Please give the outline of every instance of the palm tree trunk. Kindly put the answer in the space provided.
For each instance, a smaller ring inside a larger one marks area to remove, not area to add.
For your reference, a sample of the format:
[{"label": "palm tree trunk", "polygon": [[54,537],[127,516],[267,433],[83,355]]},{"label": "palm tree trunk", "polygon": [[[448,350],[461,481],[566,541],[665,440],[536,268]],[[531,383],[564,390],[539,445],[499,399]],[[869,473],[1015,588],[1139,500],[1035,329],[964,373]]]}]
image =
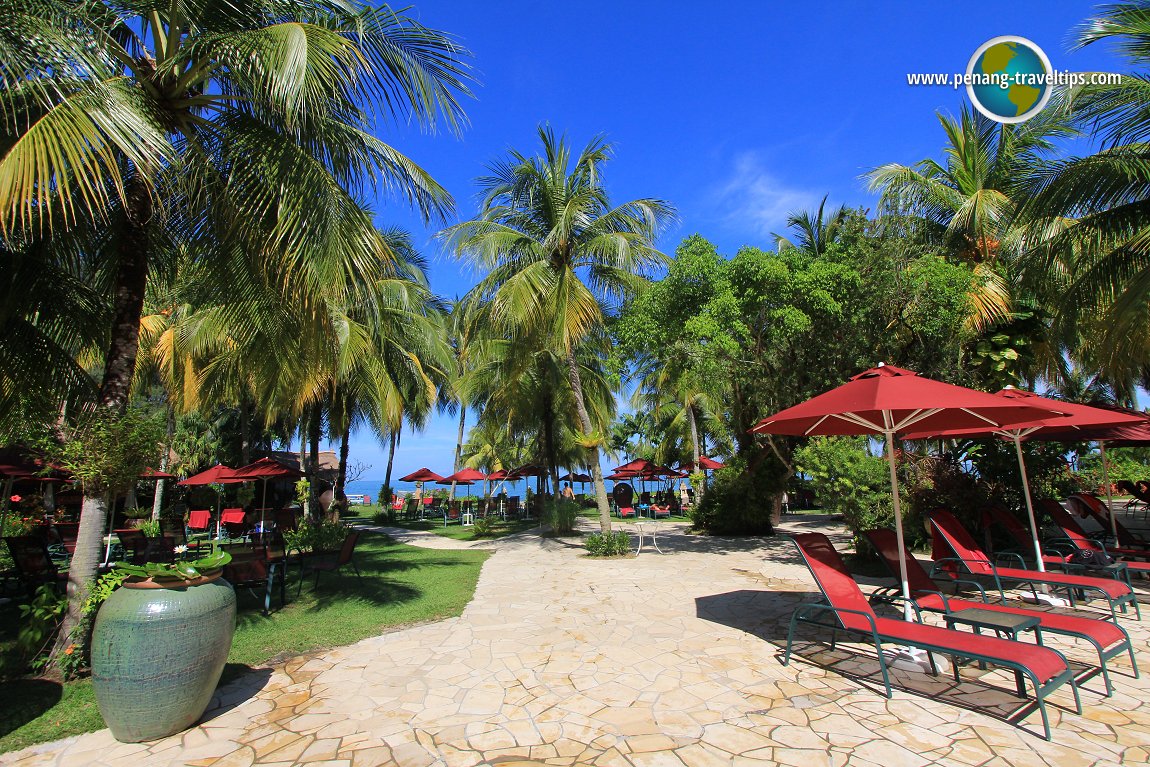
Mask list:
[{"label": "palm tree trunk", "polygon": [[545,394],[542,425],[544,444],[545,464],[549,478],[552,480],[555,497],[559,494],[555,438],[555,419],[554,402],[549,392]]},{"label": "palm tree trunk", "polygon": [[313,405],[308,437],[310,458],[308,471],[309,487],[309,511],[314,517],[318,517],[320,513],[318,497],[319,461],[319,447],[321,431],[321,407],[317,404]]},{"label": "palm tree trunk", "polygon": [[350,426],[348,426],[341,432],[341,441],[339,455],[339,464],[336,485],[334,492],[335,500],[342,502],[346,500],[346,495],[345,490],[348,460],[349,448]]},{"label": "palm tree trunk", "polygon": [[[693,457],[696,472],[701,471],[699,464],[702,455],[694,407],[692,403],[687,403],[686,408],[692,443]],[[701,503],[705,490],[705,482],[698,488],[696,488],[697,497],[697,501]]]},{"label": "palm tree trunk", "polygon": [[247,397],[246,385],[241,391],[239,403],[239,410],[241,434],[241,457],[242,465],[246,466],[252,462],[251,451],[251,441],[250,437],[251,427],[251,403]]},{"label": "palm tree trunk", "polygon": [[[99,398],[100,405],[122,412],[126,408],[134,375],[139,344],[139,333],[148,275],[150,248],[148,226],[153,214],[152,197],[144,180],[136,173],[128,180],[125,191],[125,215],[122,229],[116,238],[118,262],[113,288],[111,336],[106,356]],[[84,494],[76,547],[69,569],[68,605],[52,655],[55,660],[72,642],[75,631],[82,623],[82,608],[98,570],[104,526],[108,511],[107,499]],[[86,645],[88,636],[75,638]]]},{"label": "palm tree trunk", "polygon": [[[612,528],[610,514],[605,485],[601,468],[599,447],[595,445],[590,448],[591,455],[590,464],[600,520],[601,532],[605,534],[610,533]],[[569,349],[566,356],[568,377],[582,430],[588,437],[594,430],[584,400],[582,383],[573,349]]]},{"label": "palm tree trunk", "polygon": [[399,430],[395,429],[389,436],[389,448],[387,464],[385,476],[385,496],[381,501],[381,506],[385,509],[390,508],[392,496],[391,483],[395,450],[399,439]]},{"label": "palm tree trunk", "polygon": [[[465,404],[461,401],[460,406],[460,416],[457,437],[457,442],[453,467],[453,472],[458,472],[461,468],[461,458],[465,429],[466,413],[467,409]],[[449,500],[453,500],[457,484],[453,481],[450,487]]]},{"label": "palm tree trunk", "polygon": [[[167,414],[165,438],[158,468],[162,472],[166,472],[169,465],[171,446],[174,438],[175,422],[175,415],[174,408],[169,401],[167,408]],[[161,511],[163,507],[163,501],[165,485],[165,479],[156,479],[152,519],[159,520]]]}]

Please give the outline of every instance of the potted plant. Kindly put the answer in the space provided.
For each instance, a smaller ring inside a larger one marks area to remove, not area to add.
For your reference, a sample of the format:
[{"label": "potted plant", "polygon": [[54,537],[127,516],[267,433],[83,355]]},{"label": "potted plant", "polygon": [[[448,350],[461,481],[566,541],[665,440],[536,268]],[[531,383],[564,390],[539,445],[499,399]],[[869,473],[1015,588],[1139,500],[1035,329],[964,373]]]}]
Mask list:
[{"label": "potted plant", "polygon": [[158,739],[193,726],[205,710],[218,683],[228,655],[235,626],[236,602],[233,588],[221,577],[222,567],[230,561],[230,554],[217,550],[201,559],[171,563],[117,564],[113,567],[129,576],[118,590],[106,599],[97,613],[91,647],[92,683],[100,713],[118,741],[133,742]]}]

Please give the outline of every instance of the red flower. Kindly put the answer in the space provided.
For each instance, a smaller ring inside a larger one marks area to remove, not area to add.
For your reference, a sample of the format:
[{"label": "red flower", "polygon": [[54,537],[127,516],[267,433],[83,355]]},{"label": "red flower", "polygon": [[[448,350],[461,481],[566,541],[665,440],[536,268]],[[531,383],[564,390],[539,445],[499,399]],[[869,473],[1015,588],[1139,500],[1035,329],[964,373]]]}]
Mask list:
[{"label": "red flower", "polygon": [[22,500],[21,496],[13,494],[10,499],[12,503],[18,503]]}]

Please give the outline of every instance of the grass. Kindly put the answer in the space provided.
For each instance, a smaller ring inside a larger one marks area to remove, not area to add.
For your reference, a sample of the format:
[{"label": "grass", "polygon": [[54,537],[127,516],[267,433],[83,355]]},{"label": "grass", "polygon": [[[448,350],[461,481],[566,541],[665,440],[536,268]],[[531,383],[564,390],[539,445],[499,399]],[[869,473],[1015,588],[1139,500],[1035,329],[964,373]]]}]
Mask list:
[{"label": "grass", "polygon": [[444,527],[441,520],[413,520],[389,522],[387,525],[406,529],[431,532],[441,536],[463,541],[471,541],[492,539],[538,528],[539,524],[538,520],[532,519],[519,519],[497,520],[493,522],[491,534],[481,537],[476,535],[474,527],[470,526],[465,527],[457,522]]},{"label": "grass", "polygon": [[[359,582],[350,570],[343,576],[322,573],[318,588],[313,590],[314,576],[305,578],[301,595],[296,599],[298,571],[291,567],[288,577],[287,606],[277,610],[278,594],[270,617],[261,615],[262,593],[258,599],[246,590],[239,590],[237,626],[222,684],[274,659],[352,643],[397,627],[459,615],[473,595],[482,564],[490,552],[430,550],[399,544],[386,537],[367,533],[360,540],[355,557],[363,577]],[[0,753],[102,728],[104,724],[96,707],[90,679],[61,683],[50,680],[25,678],[0,684]],[[19,612],[9,604],[0,615],[0,653],[11,652]]]}]

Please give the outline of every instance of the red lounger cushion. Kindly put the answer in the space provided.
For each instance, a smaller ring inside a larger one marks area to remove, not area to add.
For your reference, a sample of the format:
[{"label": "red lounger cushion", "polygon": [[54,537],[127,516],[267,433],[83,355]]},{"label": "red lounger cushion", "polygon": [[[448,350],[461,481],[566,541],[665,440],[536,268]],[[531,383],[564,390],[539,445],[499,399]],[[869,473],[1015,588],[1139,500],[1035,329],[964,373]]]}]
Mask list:
[{"label": "red lounger cushion", "polygon": [[227,508],[222,511],[221,522],[225,524],[230,523],[241,523],[244,521],[245,511],[241,508]]},{"label": "red lounger cushion", "polygon": [[211,512],[207,510],[194,510],[189,512],[189,516],[188,527],[195,529],[207,529],[210,523]]}]

